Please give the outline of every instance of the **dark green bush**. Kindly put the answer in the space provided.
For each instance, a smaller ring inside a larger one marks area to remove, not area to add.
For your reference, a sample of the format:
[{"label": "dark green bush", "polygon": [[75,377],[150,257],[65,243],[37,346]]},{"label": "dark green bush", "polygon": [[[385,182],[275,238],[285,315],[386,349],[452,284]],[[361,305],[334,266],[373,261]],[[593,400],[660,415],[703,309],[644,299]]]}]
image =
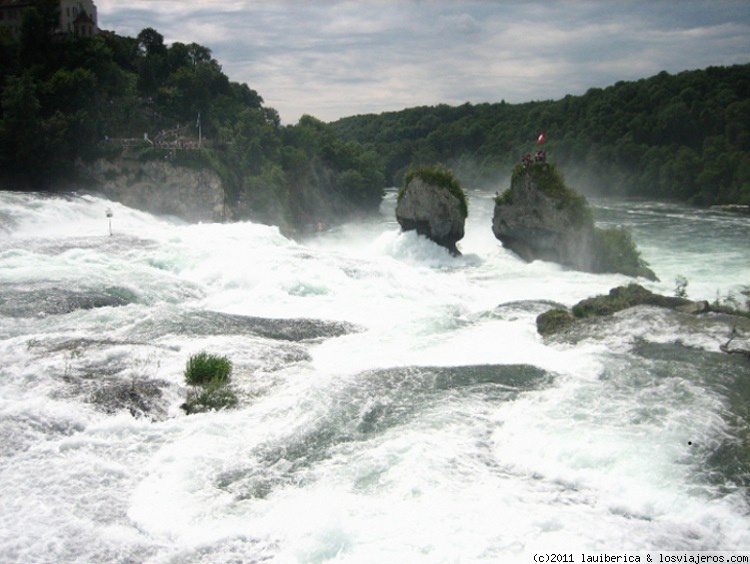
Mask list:
[{"label": "dark green bush", "polygon": [[514,200],[513,197],[513,193],[512,189],[507,189],[501,194],[496,195],[495,201],[496,205],[512,205]]},{"label": "dark green bush", "polygon": [[597,272],[617,272],[636,277],[640,276],[652,280],[658,279],[642,258],[628,230],[624,228],[594,228],[594,250],[597,261],[596,268]]}]

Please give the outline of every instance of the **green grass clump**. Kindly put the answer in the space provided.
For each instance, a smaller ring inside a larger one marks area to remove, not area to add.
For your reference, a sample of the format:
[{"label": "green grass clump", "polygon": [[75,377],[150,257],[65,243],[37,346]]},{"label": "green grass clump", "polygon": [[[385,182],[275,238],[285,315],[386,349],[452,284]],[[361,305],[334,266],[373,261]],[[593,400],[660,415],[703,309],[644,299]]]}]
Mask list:
[{"label": "green grass clump", "polygon": [[228,358],[224,356],[211,355],[205,352],[201,352],[191,356],[187,362],[184,375],[187,384],[195,386],[204,386],[213,383],[228,383],[232,370],[232,365]]},{"label": "green grass clump", "polygon": [[402,199],[408,185],[416,176],[427,184],[441,187],[447,189],[450,193],[458,198],[460,205],[460,213],[465,220],[468,216],[468,201],[465,193],[460,184],[451,171],[444,167],[440,166],[433,167],[423,166],[408,172],[404,177],[404,182],[398,194],[398,202]]},{"label": "green grass clump", "polygon": [[186,364],[184,375],[186,383],[193,387],[187,394],[186,402],[181,406],[184,411],[189,414],[234,407],[238,402],[237,396],[230,386],[230,380],[233,367],[231,362],[227,357],[209,354],[205,352],[200,352],[190,357]]}]

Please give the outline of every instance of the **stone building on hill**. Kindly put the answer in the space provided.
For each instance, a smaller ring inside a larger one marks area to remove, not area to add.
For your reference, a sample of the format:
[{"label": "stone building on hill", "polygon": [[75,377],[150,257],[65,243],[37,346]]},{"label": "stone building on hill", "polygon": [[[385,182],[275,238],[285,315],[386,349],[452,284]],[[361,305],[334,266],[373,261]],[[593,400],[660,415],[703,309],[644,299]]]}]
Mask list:
[{"label": "stone building on hill", "polygon": [[[55,33],[63,35],[72,35],[82,37],[90,37],[99,34],[97,8],[92,0],[59,0],[59,22]],[[16,38],[20,36],[24,12],[33,4],[28,0],[0,0],[0,34],[8,33]]]}]

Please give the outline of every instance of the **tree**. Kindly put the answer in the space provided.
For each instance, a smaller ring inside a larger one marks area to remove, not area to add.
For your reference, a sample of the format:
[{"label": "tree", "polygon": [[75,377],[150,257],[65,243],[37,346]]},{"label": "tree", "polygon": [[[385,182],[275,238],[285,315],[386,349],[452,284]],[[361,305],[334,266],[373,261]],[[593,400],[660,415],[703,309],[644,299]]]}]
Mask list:
[{"label": "tree", "polygon": [[154,29],[149,27],[142,30],[136,37],[138,54],[142,57],[157,56],[165,57],[167,54],[167,49],[165,45],[163,36]]},{"label": "tree", "polygon": [[4,168],[21,172],[34,171],[33,164],[44,148],[44,139],[40,113],[41,107],[37,94],[37,85],[29,70],[19,76],[7,79],[2,98],[2,121],[0,121],[0,153],[2,157]]}]

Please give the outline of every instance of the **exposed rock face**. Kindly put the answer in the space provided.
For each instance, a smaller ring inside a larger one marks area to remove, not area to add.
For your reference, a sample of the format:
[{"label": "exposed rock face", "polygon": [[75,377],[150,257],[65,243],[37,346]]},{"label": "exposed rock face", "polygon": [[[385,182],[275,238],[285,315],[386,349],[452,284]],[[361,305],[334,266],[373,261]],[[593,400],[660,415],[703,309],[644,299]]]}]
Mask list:
[{"label": "exposed rock face", "polygon": [[461,210],[461,203],[458,197],[450,192],[447,188],[427,182],[417,175],[410,180],[398,202],[396,210],[396,217],[403,231],[413,230],[446,248],[454,255],[460,255],[455,243],[464,237],[465,218]]},{"label": "exposed rock face", "polygon": [[128,159],[102,160],[97,161],[87,172],[98,188],[104,195],[127,206],[160,215],[172,215],[191,222],[205,221],[210,222],[230,219],[229,209],[225,205],[225,194],[222,182],[216,173],[208,169],[198,170],[176,165],[168,161],[150,161],[142,162]]},{"label": "exposed rock face", "polygon": [[642,260],[627,231],[619,229],[602,230],[595,227],[592,214],[585,198],[581,195],[565,186],[561,175],[551,163],[535,163],[527,166],[519,166],[514,170],[510,189],[497,198],[494,212],[492,229],[494,234],[506,247],[527,261],[540,260],[552,261],[573,269],[594,273],[617,272],[632,276],[641,276],[653,280],[657,278]]},{"label": "exposed rock face", "polygon": [[523,171],[515,171],[510,188],[495,205],[493,221],[493,232],[503,245],[527,261],[544,260],[555,262],[577,270],[592,271],[594,267],[593,242],[593,223],[586,215],[585,204],[573,194],[562,190],[543,190],[540,185],[545,177],[554,173],[548,164],[536,164]]},{"label": "exposed rock face", "polygon": [[[715,340],[718,334],[725,333],[727,341],[718,345],[719,350],[724,353],[750,359],[750,314],[746,311],[739,310],[716,304],[710,304],[706,301],[693,301],[679,297],[671,297],[653,293],[637,284],[632,283],[627,286],[614,287],[607,295],[600,295],[580,301],[570,309],[563,307],[556,307],[539,315],[536,320],[538,333],[546,338],[557,334],[559,338],[574,341],[612,332],[606,330],[602,331],[601,322],[614,319],[614,314],[627,311],[638,306],[648,306],[675,312],[668,319],[677,326],[688,330],[692,333],[704,334]],[[672,363],[673,352],[668,356]],[[676,344],[685,347],[678,340]]]}]

